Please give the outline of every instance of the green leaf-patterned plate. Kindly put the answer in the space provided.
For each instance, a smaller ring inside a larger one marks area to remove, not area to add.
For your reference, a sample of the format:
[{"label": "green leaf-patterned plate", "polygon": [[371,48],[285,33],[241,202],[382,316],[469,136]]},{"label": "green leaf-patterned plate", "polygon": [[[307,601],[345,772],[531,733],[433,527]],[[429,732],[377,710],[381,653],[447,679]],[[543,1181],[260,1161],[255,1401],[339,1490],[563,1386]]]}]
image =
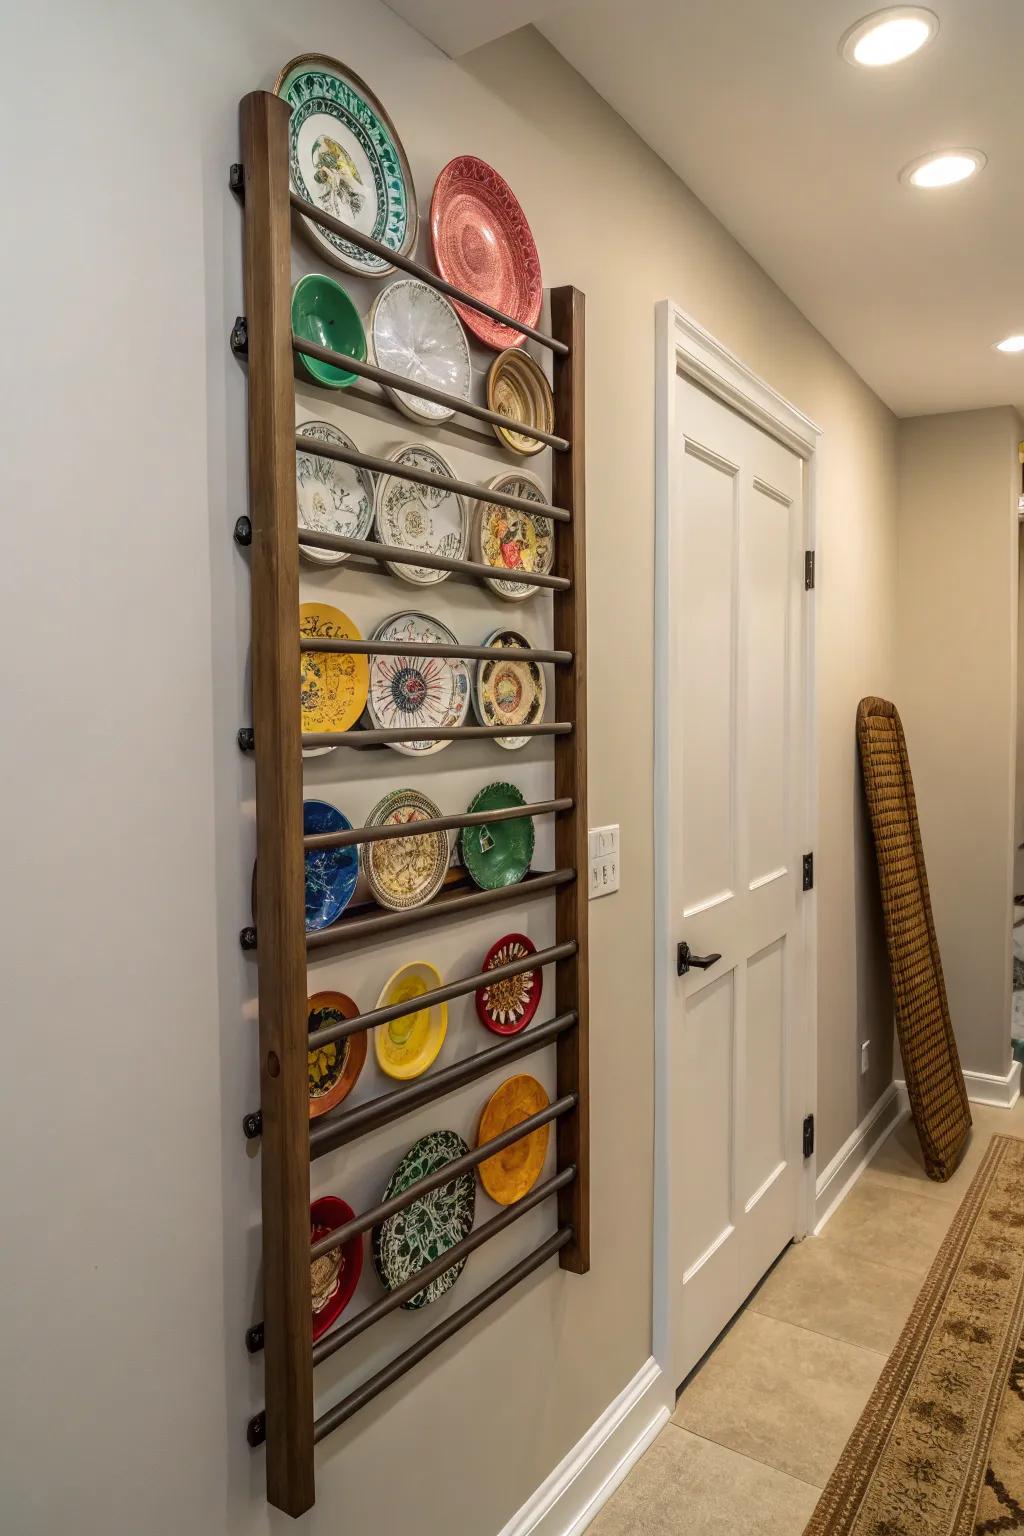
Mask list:
[{"label": "green leaf-patterned plate", "polygon": [[[517,883],[522,880],[529,869],[534,850],[534,828],[531,816],[513,820],[499,821],[464,828],[459,836],[462,862],[476,885],[485,890],[495,889]],[[495,782],[484,787],[474,798],[467,809],[470,813],[508,808],[526,804],[521,791],[511,783]]]},{"label": "green leaf-patterned plate", "polygon": [[[414,185],[406,154],[396,131],[381,103],[358,76],[333,58],[313,54],[297,57],[284,67],[273,90],[293,108],[289,126],[289,165],[292,190],[322,210],[401,254],[411,254],[416,244],[418,217]],[[304,219],[303,226],[316,249],[337,266],[366,276],[379,277],[394,270],[391,263],[358,247],[338,234]]]},{"label": "green leaf-patterned plate", "polygon": [[[372,1230],[372,1259],[380,1282],[388,1290],[394,1290],[468,1236],[474,1222],[476,1183],[472,1171],[434,1190]],[[396,1166],[382,1195],[382,1203],[407,1190],[422,1179],[469,1152],[466,1141],[451,1130],[435,1130],[415,1143]],[[454,1286],[465,1265],[464,1258],[403,1304],[405,1310],[416,1310],[439,1298]]]}]

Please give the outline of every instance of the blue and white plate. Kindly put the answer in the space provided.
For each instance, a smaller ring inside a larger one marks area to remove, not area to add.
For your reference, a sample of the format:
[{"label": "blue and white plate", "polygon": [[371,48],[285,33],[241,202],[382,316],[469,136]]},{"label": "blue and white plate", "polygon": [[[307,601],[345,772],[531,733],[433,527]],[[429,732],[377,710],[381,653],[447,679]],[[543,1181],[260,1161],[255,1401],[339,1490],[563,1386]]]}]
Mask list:
[{"label": "blue and white plate", "polygon": [[[319,931],[333,923],[347,906],[355,890],[359,871],[358,848],[350,846],[305,852],[305,928],[307,933]],[[350,830],[352,825],[346,816],[329,803],[317,800],[305,800],[303,804],[304,835]]]}]

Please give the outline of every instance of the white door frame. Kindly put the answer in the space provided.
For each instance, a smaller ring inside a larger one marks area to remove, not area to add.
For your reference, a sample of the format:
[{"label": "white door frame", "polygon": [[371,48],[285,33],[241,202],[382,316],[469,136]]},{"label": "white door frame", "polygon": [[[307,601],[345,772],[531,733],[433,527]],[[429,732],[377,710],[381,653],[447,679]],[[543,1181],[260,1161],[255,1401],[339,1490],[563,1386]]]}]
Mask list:
[{"label": "white door frame", "polygon": [[[653,1353],[673,1388],[671,1350],[673,1311],[681,1303],[670,1271],[669,1230],[671,1179],[669,1126],[672,1040],[670,1018],[678,919],[669,909],[669,848],[657,830],[666,824],[669,804],[669,693],[672,683],[668,654],[673,458],[679,434],[676,379],[682,373],[798,455],[806,465],[804,492],[805,547],[820,552],[816,503],[820,474],[820,428],[749,369],[680,308],[667,299],[656,306],[656,426],[654,867],[655,871],[655,1120]],[[817,1094],[817,1007],[816,888],[799,899],[800,933],[804,959],[804,1004],[792,1025],[805,1113],[815,1113]],[[816,593],[808,595],[804,630],[805,734],[803,848],[815,849],[817,826],[817,722],[815,668]],[[816,1157],[804,1161],[797,1236],[803,1236],[814,1227]]]}]

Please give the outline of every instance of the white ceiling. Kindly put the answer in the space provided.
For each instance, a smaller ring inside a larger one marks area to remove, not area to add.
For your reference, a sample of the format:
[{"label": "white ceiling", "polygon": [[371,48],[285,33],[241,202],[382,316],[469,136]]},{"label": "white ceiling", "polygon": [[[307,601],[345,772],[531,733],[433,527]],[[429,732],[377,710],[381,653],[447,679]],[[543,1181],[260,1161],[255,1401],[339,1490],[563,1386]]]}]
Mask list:
[{"label": "white ceiling", "polygon": [[[997,354],[990,345],[1012,331],[1024,330],[1024,0],[928,0],[942,22],[938,38],[916,57],[885,70],[854,69],[839,57],[838,40],[848,26],[878,6],[878,0],[628,0],[391,0],[392,5],[453,55],[530,20],[680,176],[898,415],[1024,402],[1024,357]],[[901,167],[932,148],[979,147],[990,161],[974,182],[930,193],[907,188],[896,179]]]}]

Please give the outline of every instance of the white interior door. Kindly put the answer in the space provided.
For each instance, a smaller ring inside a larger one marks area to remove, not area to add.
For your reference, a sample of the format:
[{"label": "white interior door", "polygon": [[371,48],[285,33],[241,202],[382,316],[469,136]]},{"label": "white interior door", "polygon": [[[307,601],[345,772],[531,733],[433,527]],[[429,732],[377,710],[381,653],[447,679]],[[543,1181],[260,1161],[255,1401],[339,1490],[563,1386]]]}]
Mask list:
[{"label": "white interior door", "polygon": [[674,980],[669,995],[668,1140],[670,1206],[667,1283],[671,1288],[671,1355],[677,1384],[690,1371],[800,1226],[803,1106],[799,1086],[800,1014],[806,966],[801,908],[805,706],[803,681],[804,529],[801,458],[723,403],[678,374],[670,462],[667,664],[668,817],[666,863],[672,946],[684,940],[696,957],[720,957]]}]

